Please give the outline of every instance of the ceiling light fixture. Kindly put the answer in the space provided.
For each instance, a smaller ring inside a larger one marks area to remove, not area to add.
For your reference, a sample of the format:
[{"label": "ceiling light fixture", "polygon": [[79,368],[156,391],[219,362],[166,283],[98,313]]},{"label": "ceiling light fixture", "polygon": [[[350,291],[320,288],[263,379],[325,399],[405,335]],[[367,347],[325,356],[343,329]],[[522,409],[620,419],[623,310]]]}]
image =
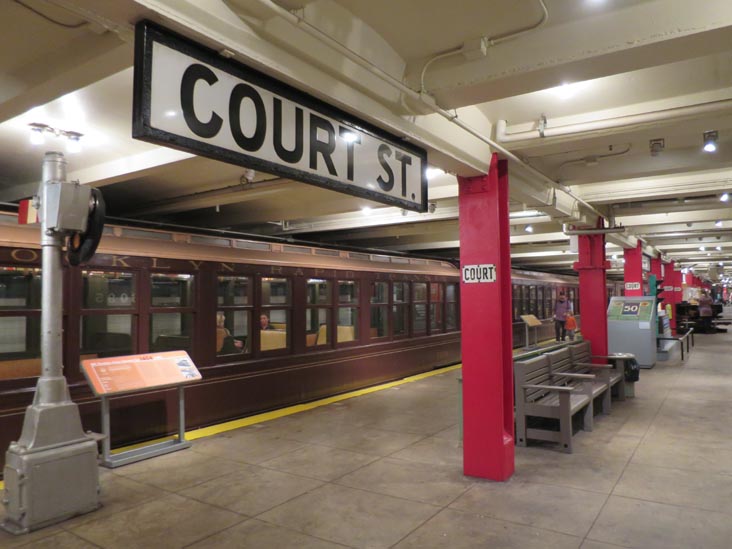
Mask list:
[{"label": "ceiling light fixture", "polygon": [[361,208],[361,213],[364,215],[368,215],[372,212],[372,208],[370,207],[365,207]]},{"label": "ceiling light fixture", "polygon": [[30,123],[29,126],[31,132],[30,141],[32,145],[41,145],[45,143],[45,134],[50,133],[57,137],[62,137],[67,139],[67,152],[72,153],[81,152],[81,145],[80,141],[84,134],[78,132],[54,128],[46,124],[38,123]]},{"label": "ceiling light fixture", "polygon": [[650,153],[653,158],[659,155],[661,151],[663,151],[665,147],[665,140],[661,138],[657,139],[652,139],[649,141]]},{"label": "ceiling light fixture", "polygon": [[726,192],[720,196],[720,201],[725,202],[727,202],[729,199],[729,194]]},{"label": "ceiling light fixture", "polygon": [[716,152],[717,149],[718,131],[715,130],[711,131],[707,131],[703,133],[703,140],[704,144],[703,149],[706,152]]},{"label": "ceiling light fixture", "polygon": [[705,246],[700,246],[699,249],[700,251],[704,251],[706,250]]},{"label": "ceiling light fixture", "polygon": [[715,250],[716,249],[718,251],[722,251],[722,247],[720,246],[716,246]]},{"label": "ceiling light fixture", "polygon": [[434,167],[428,167],[425,172],[425,174],[428,180],[430,180],[436,177],[445,173],[442,169]]},{"label": "ceiling light fixture", "polygon": [[723,226],[723,224],[721,220],[717,220],[715,223],[715,226],[718,227],[718,228]]},{"label": "ceiling light fixture", "polygon": [[533,233],[534,230],[532,225],[530,224],[529,224],[525,226],[524,230],[529,233]]}]

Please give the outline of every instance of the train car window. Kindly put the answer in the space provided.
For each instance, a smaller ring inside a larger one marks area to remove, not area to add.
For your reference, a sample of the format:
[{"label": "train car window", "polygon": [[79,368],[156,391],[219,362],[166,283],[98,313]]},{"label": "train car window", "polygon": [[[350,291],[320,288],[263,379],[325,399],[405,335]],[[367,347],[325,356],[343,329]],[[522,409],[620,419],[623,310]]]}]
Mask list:
[{"label": "train car window", "polygon": [[545,319],[551,318],[553,316],[552,309],[552,300],[551,287],[545,287],[544,316]]},{"label": "train car window", "polygon": [[330,289],[331,285],[330,281],[321,279],[314,279],[312,278],[307,280],[307,305],[330,305],[331,301]]},{"label": "train car window", "polygon": [[419,334],[426,333],[427,321],[427,283],[414,282],[413,287],[412,324],[412,330],[413,334]]},{"label": "train car window", "polygon": [[388,316],[389,290],[389,282],[374,282],[371,284],[370,311],[370,338],[380,338],[389,336]]},{"label": "train car window", "polygon": [[339,281],[338,286],[339,290],[338,295],[339,304],[358,304],[359,290],[358,282],[354,281]]},{"label": "train car window", "polygon": [[22,268],[0,267],[0,310],[36,309],[40,309],[41,299],[41,274],[40,269],[30,268]]},{"label": "train car window", "polygon": [[394,303],[409,303],[409,282],[393,282],[393,299]]},{"label": "train car window", "polygon": [[6,379],[39,376],[41,371],[40,348],[41,269],[37,268],[0,267],[0,338],[0,379]]},{"label": "train car window", "polygon": [[446,311],[445,315],[446,325],[446,330],[457,330],[459,325],[458,318],[458,283],[446,283]]},{"label": "train car window", "polygon": [[82,271],[83,295],[83,307],[89,309],[99,309],[130,308],[135,306],[136,300],[136,278],[133,273],[125,272]]},{"label": "train car window", "polygon": [[323,307],[331,305],[331,290],[332,286],[331,281],[320,279],[309,278],[307,282],[306,332],[306,347],[324,346],[329,344],[329,338],[331,322],[331,311],[329,307]]},{"label": "train car window", "polygon": [[344,281],[338,281],[338,299],[339,301],[336,338],[337,343],[345,343],[359,340],[359,307],[357,306],[359,302],[359,283],[356,281]]},{"label": "train car window", "polygon": [[396,337],[406,336],[408,332],[409,321],[408,323],[410,287],[408,282],[394,282],[392,290],[393,299],[392,312],[393,335]]},{"label": "train car window", "polygon": [[80,320],[80,354],[82,359],[89,358],[117,356],[134,354],[135,349],[133,335],[133,318],[136,318],[131,314],[84,314]]},{"label": "train car window", "polygon": [[291,292],[290,289],[290,281],[285,278],[279,278],[263,277],[261,283],[261,302],[262,306],[284,305],[289,305]]},{"label": "train car window", "polygon": [[528,314],[537,315],[536,302],[536,286],[530,284],[529,289],[528,310]]},{"label": "train car window", "polygon": [[544,311],[544,286],[537,286],[537,300],[536,313],[535,313],[538,318],[542,318]]},{"label": "train car window", "polygon": [[288,330],[289,326],[291,298],[291,290],[290,279],[284,278],[263,277],[261,281],[261,307],[259,319],[260,339],[260,351],[266,351],[284,349],[289,348]]},{"label": "train car window", "polygon": [[159,313],[152,313],[150,319],[150,350],[153,352],[160,352],[178,350],[184,350],[190,353],[192,349],[193,319],[193,313],[174,312]]},{"label": "train car window", "polygon": [[430,302],[429,306],[430,314],[430,333],[438,333],[444,331],[444,284],[432,282],[430,285]]},{"label": "train car window", "polygon": [[217,306],[247,306],[252,304],[252,286],[250,277],[232,276],[219,276],[217,280]]},{"label": "train car window", "polygon": [[151,276],[151,305],[154,307],[191,307],[193,303],[193,293],[194,275],[188,274],[173,274],[153,273]]},{"label": "train car window", "polygon": [[234,355],[250,352],[253,301],[252,296],[253,286],[251,277],[241,276],[217,276],[217,304],[218,308],[216,316],[216,356]]},{"label": "train car window", "polygon": [[519,290],[519,286],[513,283],[512,288],[512,313],[514,323],[519,318],[520,304]]}]

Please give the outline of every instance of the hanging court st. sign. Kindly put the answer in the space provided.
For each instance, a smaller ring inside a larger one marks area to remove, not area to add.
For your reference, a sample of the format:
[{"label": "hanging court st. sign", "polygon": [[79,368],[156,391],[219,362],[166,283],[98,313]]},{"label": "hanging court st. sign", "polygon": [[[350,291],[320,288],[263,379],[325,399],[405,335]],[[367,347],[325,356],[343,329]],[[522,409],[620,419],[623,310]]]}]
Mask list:
[{"label": "hanging court st. sign", "polygon": [[144,20],[137,25],[134,77],[133,137],[231,163],[411,210],[427,211],[426,154],[424,150],[272,78]]}]

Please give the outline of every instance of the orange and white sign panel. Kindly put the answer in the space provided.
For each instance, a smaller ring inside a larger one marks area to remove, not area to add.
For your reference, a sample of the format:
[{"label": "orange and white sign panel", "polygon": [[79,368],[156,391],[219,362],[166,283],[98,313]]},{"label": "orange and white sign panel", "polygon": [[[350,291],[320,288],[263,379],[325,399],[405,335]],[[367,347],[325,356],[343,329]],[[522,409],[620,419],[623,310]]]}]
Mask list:
[{"label": "orange and white sign panel", "polygon": [[82,361],[82,369],[96,396],[115,394],[172,386],[191,382],[200,381],[202,377],[188,354],[184,351],[172,351],[166,352],[104,358],[87,359]]},{"label": "orange and white sign panel", "polygon": [[33,206],[32,200],[28,199],[20,201],[18,213],[18,224],[32,224],[39,223],[39,217],[38,212]]}]

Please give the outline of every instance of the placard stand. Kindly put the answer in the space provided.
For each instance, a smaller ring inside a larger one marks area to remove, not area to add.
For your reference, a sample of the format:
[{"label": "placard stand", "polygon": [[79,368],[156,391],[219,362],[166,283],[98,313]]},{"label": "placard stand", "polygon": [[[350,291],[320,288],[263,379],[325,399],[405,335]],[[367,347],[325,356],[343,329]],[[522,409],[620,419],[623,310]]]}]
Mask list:
[{"label": "placard stand", "polygon": [[179,417],[177,438],[150,444],[138,448],[111,454],[111,440],[109,396],[101,396],[101,409],[102,431],[103,436],[102,447],[101,465],[108,468],[114,468],[157,456],[162,455],[187,448],[191,446],[191,442],[185,439],[185,419],[184,388],[181,384],[178,388]]},{"label": "placard stand", "polygon": [[527,350],[534,349],[538,348],[538,333],[536,329],[534,329],[534,343],[535,344],[531,345],[530,340],[530,328],[537,328],[543,324],[535,315],[519,315],[525,325],[525,330],[526,344],[524,348]]},{"label": "placard stand", "polygon": [[[185,439],[185,415],[184,386],[189,383],[200,381],[201,376],[186,351],[172,351],[139,355],[82,360],[82,369],[93,391],[101,400],[102,448],[101,465],[110,468],[117,467],[190,447],[191,443]],[[167,388],[177,388],[178,396],[178,431],[177,438],[149,444],[133,449],[111,454],[111,441],[110,402],[112,396]]]}]

